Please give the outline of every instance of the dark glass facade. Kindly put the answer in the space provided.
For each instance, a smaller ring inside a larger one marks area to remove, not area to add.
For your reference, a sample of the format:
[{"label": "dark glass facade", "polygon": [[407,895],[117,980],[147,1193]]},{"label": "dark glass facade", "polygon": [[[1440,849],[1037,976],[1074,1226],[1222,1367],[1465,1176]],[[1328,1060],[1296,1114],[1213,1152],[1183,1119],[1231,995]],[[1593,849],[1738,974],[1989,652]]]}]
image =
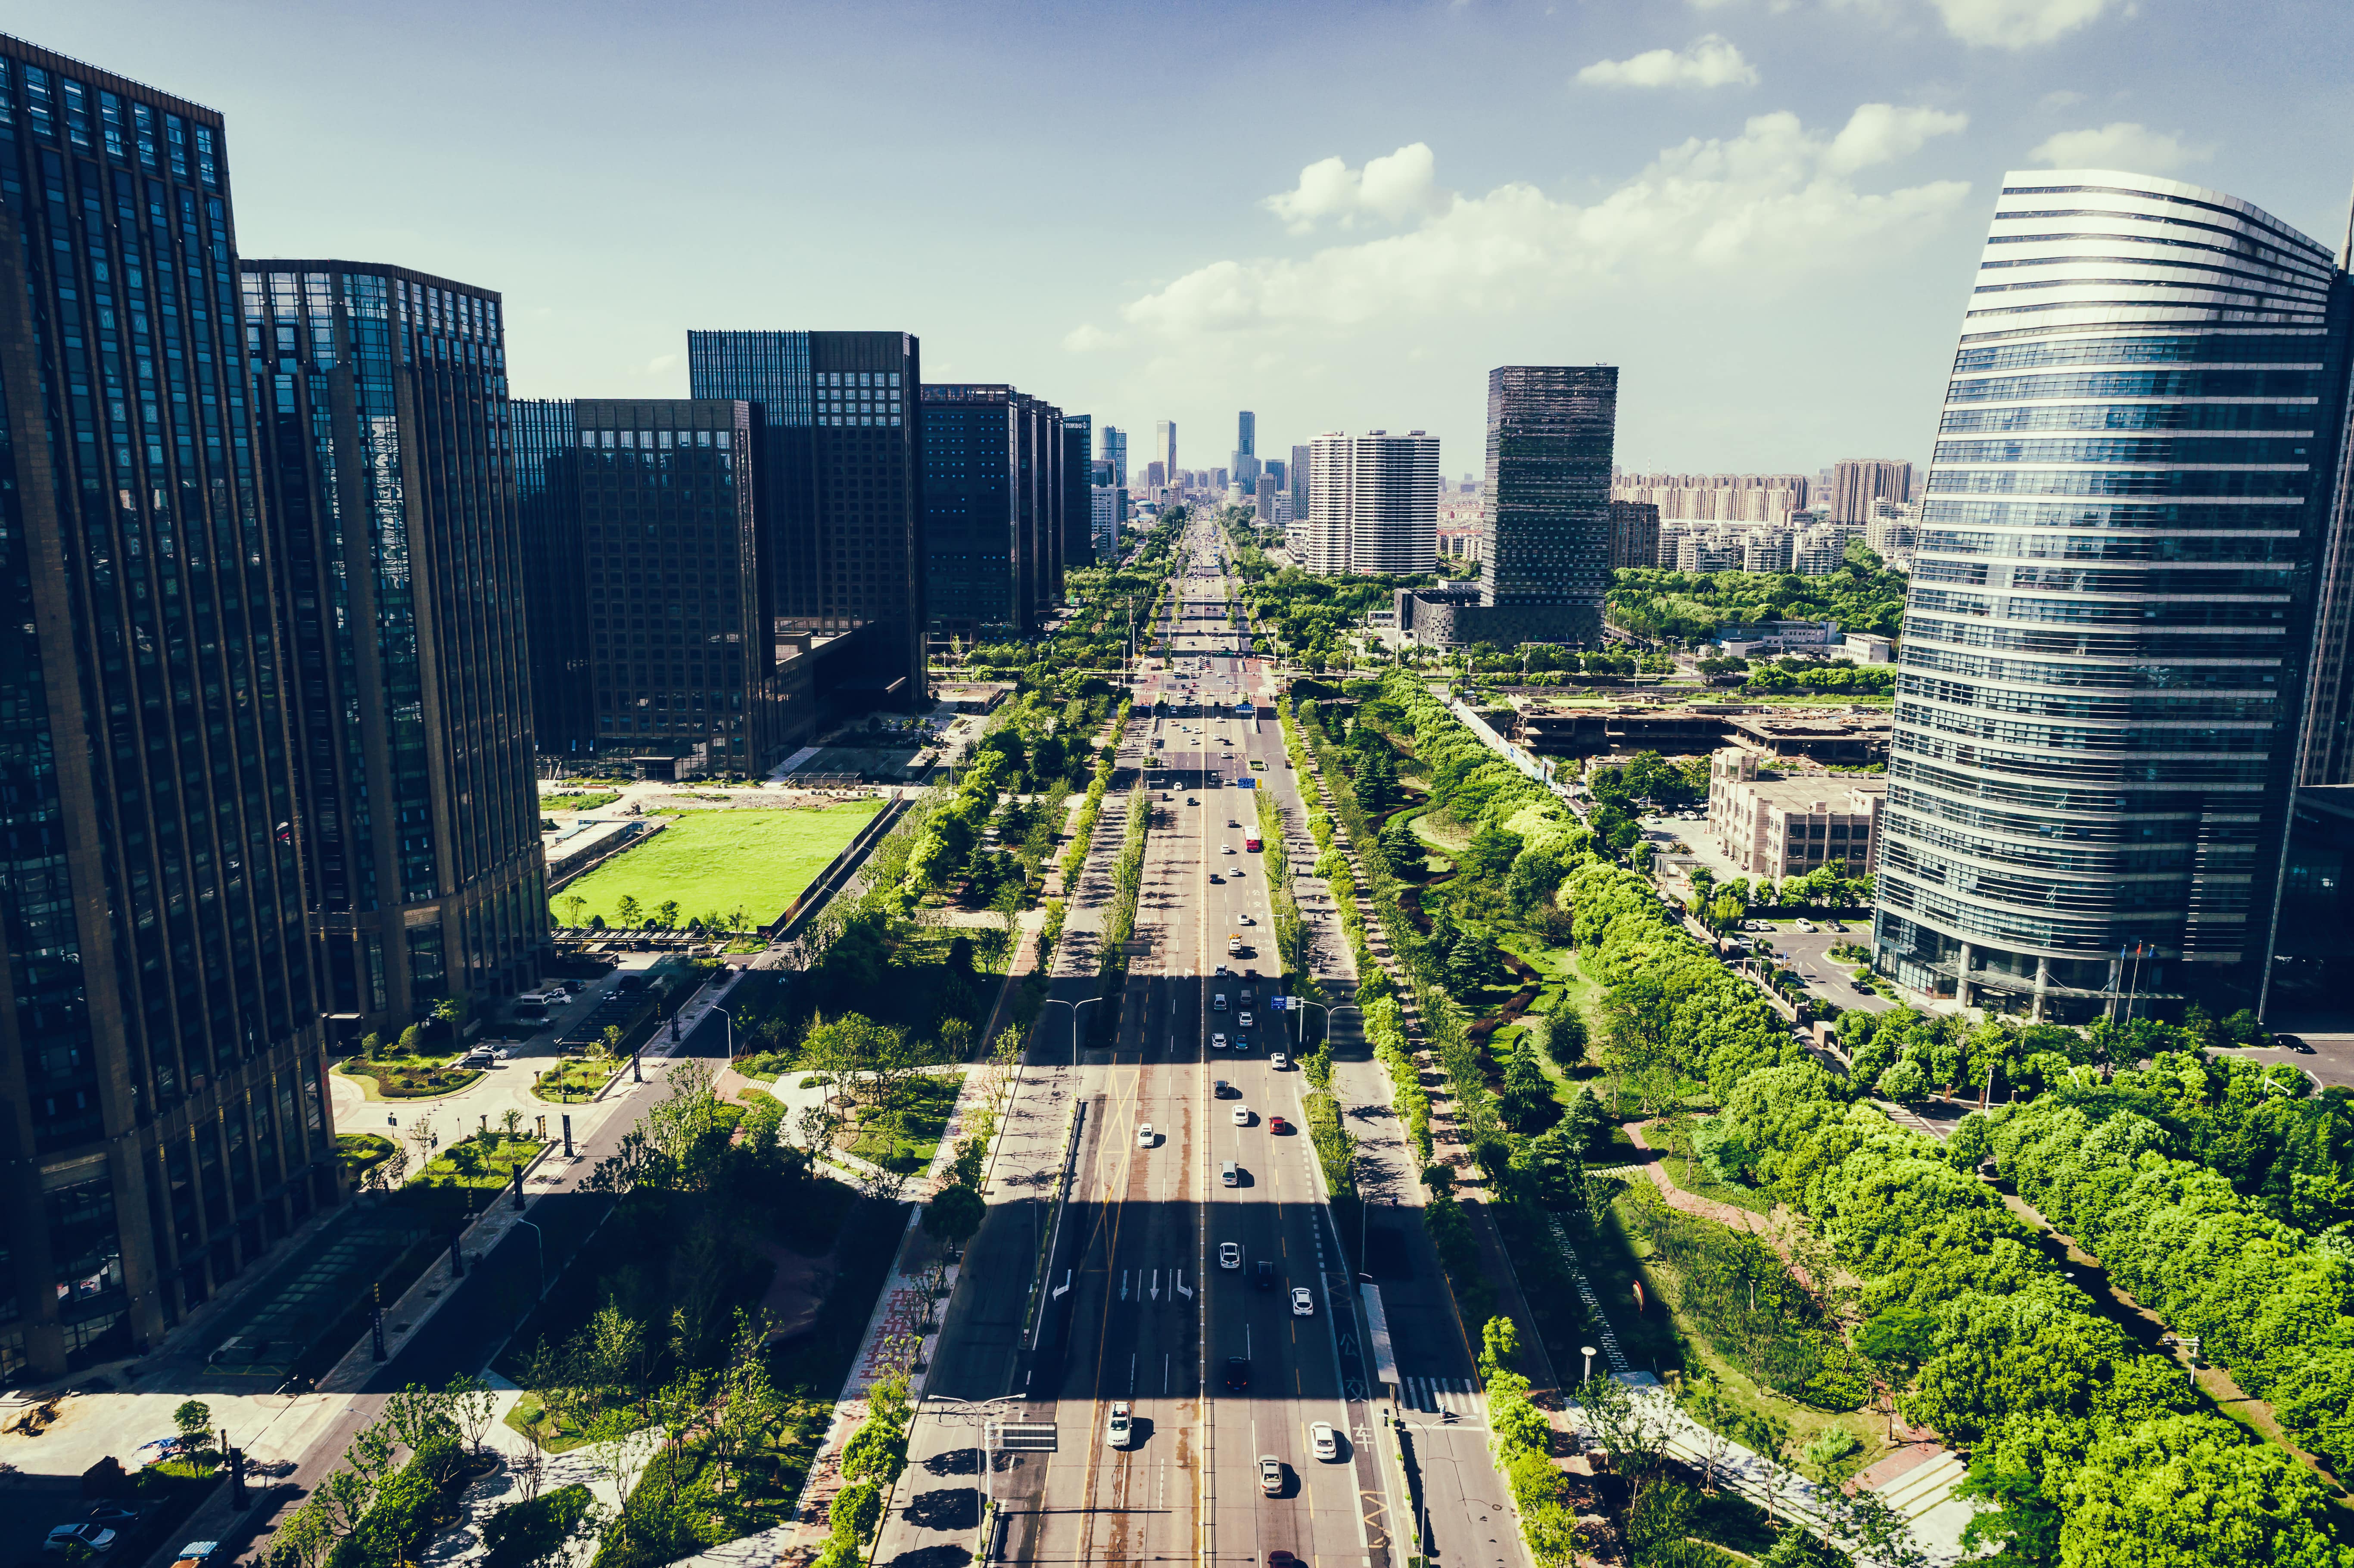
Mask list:
[{"label": "dark glass facade", "polygon": [[1481,547],[1481,606],[1538,609],[1557,616],[1566,636],[1586,641],[1598,635],[1600,605],[1609,581],[1611,540],[1609,491],[1612,473],[1617,370],[1616,366],[1501,366],[1490,372]]},{"label": "dark glass facade", "polygon": [[[1061,415],[1063,447],[1061,468],[1062,491],[1059,504],[1061,522],[1060,566],[1066,571],[1094,565],[1091,487],[1093,474],[1091,415]],[[1055,582],[1053,603],[1059,605],[1063,601],[1065,586],[1059,574]]]},{"label": "dark glass facade", "polygon": [[1060,410],[1002,384],[938,384],[921,388],[925,462],[924,533],[931,630],[940,638],[1034,636],[1061,596],[1061,577],[1075,486],[1082,527],[1090,514],[1087,420],[1075,431]]},{"label": "dark glass facade", "polygon": [[514,456],[516,520],[523,550],[534,741],[541,757],[557,765],[584,758],[595,748],[595,715],[592,710],[586,577],[581,548],[578,442],[571,401],[513,400],[509,406]]},{"label": "dark glass facade", "polygon": [[535,980],[548,939],[530,724],[521,546],[515,522],[500,296],[406,269],[324,260],[242,262],[244,326],[292,701],[304,861],[317,945],[319,1000],[345,1044],[423,1021],[441,999],[477,1003]]},{"label": "dark glass facade", "polygon": [[0,593],[10,600],[0,641],[0,959],[10,979],[0,1001],[0,1380],[52,1375],[145,1345],[338,1191],[303,905],[285,680],[243,349],[226,142],[218,113],[14,39],[0,37]]},{"label": "dark glass facade", "polygon": [[779,757],[774,638],[763,609],[769,596],[751,458],[759,426],[753,406],[737,399],[577,401],[574,408],[580,550],[585,579],[594,750],[605,758],[631,758],[651,776],[763,774]]},{"label": "dark glass facade", "polygon": [[843,692],[854,702],[862,690],[869,705],[912,705],[923,697],[926,568],[921,542],[923,463],[917,400],[921,384],[919,345],[913,334],[882,332],[698,331],[688,334],[689,388],[696,399],[745,399],[761,414],[758,457],[771,614],[784,631],[826,633],[864,627]]}]

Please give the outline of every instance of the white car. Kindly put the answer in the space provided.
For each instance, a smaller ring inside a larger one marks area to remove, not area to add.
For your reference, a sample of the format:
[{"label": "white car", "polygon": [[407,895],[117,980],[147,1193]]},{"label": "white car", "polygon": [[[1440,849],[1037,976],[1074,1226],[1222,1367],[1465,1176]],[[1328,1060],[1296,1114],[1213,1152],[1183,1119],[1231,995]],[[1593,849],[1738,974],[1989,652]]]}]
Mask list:
[{"label": "white car", "polygon": [[1802,933],[1811,934],[1817,929],[1813,923],[1804,918],[1800,918],[1794,921],[1795,929]]},{"label": "white car", "polygon": [[1227,1048],[1227,1037],[1222,1033],[1214,1033],[1211,1038],[1211,1045],[1214,1050],[1222,1050]]},{"label": "white car", "polygon": [[1153,1127],[1149,1123],[1142,1123],[1138,1126],[1137,1136],[1137,1147],[1149,1149],[1155,1145],[1156,1136]]},{"label": "white car", "polygon": [[1314,1315],[1314,1302],[1310,1292],[1305,1286],[1292,1288],[1290,1295],[1291,1314],[1296,1318],[1309,1318]]},{"label": "white car", "polygon": [[1232,1119],[1235,1126],[1241,1127],[1247,1127],[1251,1125],[1252,1114],[1246,1106],[1237,1105],[1232,1110]]},{"label": "white car", "polygon": [[1221,844],[1221,853],[1226,855],[1232,855],[1236,853],[1230,844]]},{"label": "white car", "polygon": [[1280,1052],[1271,1054],[1269,1060],[1271,1067],[1278,1071],[1287,1070],[1289,1065],[1287,1054]]},{"label": "white car", "polygon": [[1242,1255],[1239,1244],[1233,1242],[1220,1243],[1218,1255],[1221,1269],[1240,1270],[1242,1260]]},{"label": "white car", "polygon": [[1330,1423],[1317,1422],[1311,1424],[1310,1430],[1311,1451],[1316,1459],[1328,1461],[1338,1459],[1338,1442],[1336,1430]]},{"label": "white car", "polygon": [[56,1526],[48,1532],[43,1543],[43,1551],[54,1553],[63,1553],[71,1546],[79,1544],[94,1552],[109,1552],[115,1543],[118,1532],[93,1523],[76,1523]]},{"label": "white car", "polygon": [[1244,1028],[1251,1027],[1253,1022],[1253,1013],[1248,1011],[1244,1011],[1238,1014],[1238,1026]]},{"label": "white car", "polygon": [[1124,1402],[1115,1402],[1111,1404],[1107,1427],[1107,1444],[1115,1448],[1127,1448],[1132,1440],[1132,1420],[1130,1404]]}]

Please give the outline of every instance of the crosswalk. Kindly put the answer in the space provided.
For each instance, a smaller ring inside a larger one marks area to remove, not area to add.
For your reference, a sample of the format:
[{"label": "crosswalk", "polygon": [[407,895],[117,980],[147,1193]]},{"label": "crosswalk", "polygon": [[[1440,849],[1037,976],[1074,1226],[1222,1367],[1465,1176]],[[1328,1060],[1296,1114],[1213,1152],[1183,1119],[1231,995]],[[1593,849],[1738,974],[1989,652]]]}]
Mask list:
[{"label": "crosswalk", "polygon": [[1401,1402],[1410,1408],[1432,1414],[1450,1413],[1459,1417],[1478,1418],[1481,1414],[1472,1380],[1460,1378],[1407,1377],[1402,1385]]}]

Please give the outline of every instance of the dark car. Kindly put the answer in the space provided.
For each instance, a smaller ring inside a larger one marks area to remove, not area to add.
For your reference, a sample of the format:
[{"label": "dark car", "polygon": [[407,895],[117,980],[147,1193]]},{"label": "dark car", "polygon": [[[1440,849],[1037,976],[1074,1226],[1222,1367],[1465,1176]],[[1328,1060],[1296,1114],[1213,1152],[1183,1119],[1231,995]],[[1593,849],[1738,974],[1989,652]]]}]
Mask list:
[{"label": "dark car", "polygon": [[1275,1272],[1273,1264],[1268,1260],[1261,1260],[1257,1263],[1255,1270],[1255,1286],[1261,1290],[1271,1290],[1275,1284]]},{"label": "dark car", "polygon": [[1229,1356],[1225,1363],[1225,1385],[1229,1390],[1237,1391],[1245,1389],[1249,1385],[1251,1364],[1248,1358],[1241,1356]]}]

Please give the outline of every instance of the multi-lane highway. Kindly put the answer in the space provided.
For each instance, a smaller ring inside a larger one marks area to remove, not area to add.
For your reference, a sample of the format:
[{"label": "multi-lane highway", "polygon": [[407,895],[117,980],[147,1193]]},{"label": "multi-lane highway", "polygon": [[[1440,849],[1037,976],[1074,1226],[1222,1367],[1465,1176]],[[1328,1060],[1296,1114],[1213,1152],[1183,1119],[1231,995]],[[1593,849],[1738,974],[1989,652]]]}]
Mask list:
[{"label": "multi-lane highway", "polygon": [[[1270,1009],[1279,985],[1267,879],[1283,844],[1247,849],[1259,832],[1254,789],[1278,783],[1284,763],[1265,669],[1243,652],[1209,529],[1196,528],[1177,579],[1181,612],[1161,631],[1172,668],[1145,674],[1087,873],[1078,885],[1014,1118],[1016,1153],[1001,1155],[988,1223],[970,1246],[929,1373],[905,1484],[876,1560],[910,1565],[960,1562],[981,1520],[974,1487],[987,1416],[1031,1429],[995,1453],[986,1484],[1002,1516],[987,1544],[1001,1562],[1108,1563],[1172,1561],[1403,1566],[1413,1531],[1393,1554],[1391,1522],[1442,1489],[1422,1464],[1413,1487],[1381,1436],[1384,1408],[1354,1287],[1305,1130],[1302,1074],[1275,1061],[1293,1016]],[[1146,789],[1152,815],[1130,962],[1115,1032],[1102,1028],[1097,946],[1129,788]],[[1408,1392],[1440,1422],[1439,1393],[1466,1415],[1467,1458],[1481,1458],[1462,1333],[1449,1319],[1437,1372]],[[1500,1561],[1465,1540],[1448,1563]],[[1129,1417],[1124,1441],[1111,1431],[1116,1410]]]}]

